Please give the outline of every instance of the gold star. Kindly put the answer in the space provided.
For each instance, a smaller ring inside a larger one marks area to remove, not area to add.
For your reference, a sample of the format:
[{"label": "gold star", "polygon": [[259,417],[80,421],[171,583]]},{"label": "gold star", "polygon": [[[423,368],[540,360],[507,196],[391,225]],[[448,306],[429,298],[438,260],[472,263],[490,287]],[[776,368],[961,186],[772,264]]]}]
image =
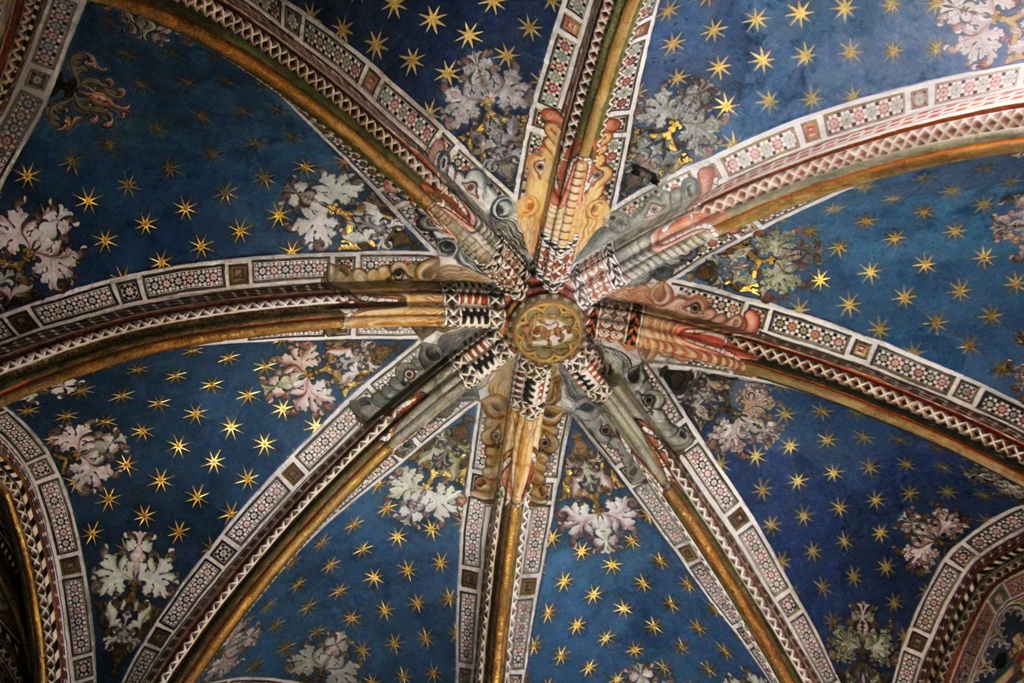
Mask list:
[{"label": "gold star", "polygon": [[766,12],[766,9],[754,9],[754,10],[746,14],[746,19],[742,22],[747,25],[747,32],[751,31],[758,32],[765,27],[769,18],[765,16]]},{"label": "gold star", "polygon": [[393,653],[397,653],[401,648],[402,642],[400,638],[396,634],[392,634],[388,637],[386,645],[389,651]]},{"label": "gold star", "polygon": [[798,472],[797,474],[789,476],[790,483],[793,490],[801,490],[806,484],[808,480],[806,476]]},{"label": "gold star", "polygon": [[191,508],[200,507],[200,508],[207,502],[206,499],[210,493],[203,490],[203,485],[201,485],[197,488],[193,486],[187,497],[187,502],[191,503]]},{"label": "gold star", "polygon": [[823,577],[819,577],[814,583],[818,593],[819,597],[824,597],[831,593],[830,584]]},{"label": "gold star", "polygon": [[887,247],[898,247],[903,240],[906,239],[904,232],[895,230],[889,233],[883,240],[887,243]]},{"label": "gold star", "polygon": [[34,168],[34,163],[30,163],[29,167],[26,168],[23,163],[17,173],[16,181],[21,183],[23,188],[27,185],[34,187],[34,182],[39,180],[40,171]]},{"label": "gold star", "polygon": [[520,19],[518,20],[520,24],[519,29],[523,34],[524,37],[529,37],[531,41],[540,36],[540,30],[536,20],[530,18],[528,14],[524,19]]},{"label": "gold star", "polygon": [[175,436],[173,440],[168,442],[172,446],[168,450],[173,452],[173,456],[182,456],[186,453],[190,452],[187,447],[189,443],[184,441],[183,437],[179,437]]},{"label": "gold star", "polygon": [[360,557],[371,553],[373,546],[367,541],[365,541],[352,552],[353,556]]},{"label": "gold star", "polygon": [[482,40],[481,36],[483,31],[477,29],[477,23],[474,24],[473,27],[469,27],[468,22],[464,22],[464,28],[459,30],[459,36],[455,42],[461,43],[460,47],[473,49],[475,42],[481,42]]},{"label": "gold star", "polygon": [[206,458],[203,466],[207,468],[208,473],[219,473],[220,468],[224,466],[223,463],[224,459],[221,455],[221,451],[219,450],[215,453],[210,451],[207,458]]},{"label": "gold star", "polygon": [[885,502],[884,496],[880,493],[873,491],[871,495],[867,497],[866,503],[874,509],[876,510],[884,506]]},{"label": "gold star", "polygon": [[754,489],[754,491],[758,498],[763,501],[770,497],[771,493],[771,486],[769,486],[769,482],[759,478],[759,479]]},{"label": "gold star", "polygon": [[758,92],[759,99],[757,102],[763,109],[771,113],[778,104],[777,96],[769,90],[764,93]]},{"label": "gold star", "polygon": [[500,64],[511,67],[515,58],[520,56],[514,52],[515,46],[509,48],[502,42],[502,47],[496,51],[497,55],[499,58]]},{"label": "gold star", "polygon": [[621,562],[613,558],[606,558],[603,562],[602,568],[606,570],[606,574],[612,573],[616,573],[621,570],[622,566]]},{"label": "gold star", "polygon": [[616,615],[624,617],[632,615],[632,607],[623,600],[615,604],[613,612],[614,611]]},{"label": "gold star", "polygon": [[559,646],[553,657],[555,664],[559,666],[564,664],[567,660],[570,652],[567,648],[563,646]]},{"label": "gold star", "polygon": [[60,165],[66,168],[66,173],[74,172],[77,177],[81,159],[76,155],[72,153],[67,155],[66,155]]},{"label": "gold star", "polygon": [[929,315],[926,322],[923,324],[933,333],[937,334],[941,331],[946,330],[946,325],[948,321],[940,311],[939,313],[934,313]]},{"label": "gold star", "polygon": [[441,20],[448,15],[440,13],[440,5],[432,9],[428,6],[426,14],[418,15],[424,20],[418,25],[426,27],[425,31],[428,32],[432,29],[436,36],[438,33],[438,27],[446,27],[446,24]]},{"label": "gold star", "polygon": [[382,52],[388,50],[385,44],[389,38],[382,38],[382,32],[376,32],[370,31],[370,38],[364,41],[368,46],[367,50],[372,59],[380,59],[382,56]]},{"label": "gold star", "polygon": [[401,529],[395,529],[390,533],[388,538],[393,546],[397,544],[401,548],[403,543],[407,541],[406,533]]},{"label": "gold star", "polygon": [[751,56],[754,57],[750,62],[754,67],[755,72],[760,71],[767,73],[770,68],[771,70],[771,62],[775,60],[775,58],[771,56],[771,50],[765,51],[764,47],[759,47],[757,52],[751,52]]},{"label": "gold star", "polygon": [[132,436],[138,440],[148,440],[149,437],[152,436],[152,429],[148,426],[139,424],[133,429]]},{"label": "gold star", "polygon": [[978,267],[986,268],[994,264],[994,258],[990,249],[982,247],[976,251],[973,259]]},{"label": "gold star", "polygon": [[1021,291],[1024,291],[1024,277],[1015,272],[1011,275],[1006,276],[1006,281],[1003,285],[1010,289],[1015,295],[1019,295]]},{"label": "gold star", "polygon": [[812,278],[811,282],[813,289],[819,290],[825,287],[829,287],[828,282],[831,278],[827,276],[827,271],[822,271],[819,269]]},{"label": "gold star", "polygon": [[384,582],[379,569],[373,569],[370,571],[365,573],[363,581],[376,590]]},{"label": "gold star", "polygon": [[809,525],[813,520],[813,514],[807,506],[802,506],[795,512],[797,513],[795,517],[800,525]]},{"label": "gold star", "polygon": [[883,321],[881,314],[878,318],[874,318],[874,322],[871,323],[867,330],[871,335],[873,337],[879,339],[884,339],[889,336],[889,321]]},{"label": "gold star", "polygon": [[728,61],[728,56],[724,58],[716,57],[714,61],[710,62],[710,67],[706,70],[716,77],[717,77],[721,80],[724,75],[730,75],[729,69],[730,65]]},{"label": "gold star", "polygon": [[75,206],[82,207],[83,212],[89,210],[95,213],[95,209],[98,205],[98,199],[102,197],[102,195],[95,195],[95,187],[87,191],[83,188],[82,195],[74,195],[75,198],[79,200],[78,204]]},{"label": "gold star", "polygon": [[184,522],[175,521],[169,529],[170,533],[167,535],[172,539],[172,543],[180,543],[187,535],[190,528],[185,526]]},{"label": "gold star", "polygon": [[170,259],[166,252],[158,252],[155,256],[150,258],[151,261],[154,267],[158,269],[165,268],[170,266]]},{"label": "gold star", "polygon": [[193,215],[197,213],[196,208],[197,204],[190,199],[180,197],[178,202],[173,205],[177,208],[175,212],[179,216],[181,220],[187,219],[191,221]]},{"label": "gold star", "polygon": [[969,286],[969,282],[965,281],[958,277],[956,283],[950,283],[950,289],[948,293],[951,297],[957,301],[962,301],[971,298],[969,294],[972,290]]},{"label": "gold star", "polygon": [[1000,323],[1000,319],[1003,315],[995,305],[991,305],[982,309],[982,313],[977,318],[984,320],[984,325],[995,324]]},{"label": "gold star", "polygon": [[585,543],[581,543],[573,547],[573,553],[577,561],[584,559],[590,554],[590,550],[589,546]]},{"label": "gold star", "polygon": [[821,556],[821,550],[819,545],[815,542],[812,542],[805,547],[805,551],[804,553],[808,560],[816,562]]},{"label": "gold star", "polygon": [[556,586],[559,592],[566,590],[572,585],[573,579],[568,573],[562,572],[556,581]]},{"label": "gold star", "polygon": [[228,418],[225,422],[221,423],[222,427],[221,431],[225,436],[225,440],[229,437],[235,439],[237,433],[242,433],[240,429],[242,425],[232,418]]},{"label": "gold star", "polygon": [[334,29],[336,34],[343,41],[347,42],[352,32],[352,22],[348,21],[346,16],[346,20],[337,19]]},{"label": "gold star", "polygon": [[734,102],[734,97],[724,96],[715,99],[716,104],[714,108],[718,110],[720,115],[732,114],[736,112],[735,107],[737,106]]},{"label": "gold star", "polygon": [[808,9],[809,5],[809,2],[800,3],[799,1],[794,5],[788,5],[789,13],[785,16],[791,19],[791,25],[798,23],[801,29],[805,21],[809,21],[809,16],[815,12]]},{"label": "gold star", "polygon": [[632,657],[639,659],[643,652],[644,648],[638,644],[631,641],[630,647],[626,649],[626,654]]},{"label": "gold star", "polygon": [[813,109],[820,106],[819,90],[810,87],[804,94],[803,102],[806,107]]},{"label": "gold star", "polygon": [[659,18],[663,20],[667,20],[677,15],[679,7],[677,0],[670,0],[662,6],[659,12]]},{"label": "gold star", "polygon": [[706,30],[701,34],[705,39],[705,43],[709,40],[716,42],[718,38],[724,35],[724,31],[729,27],[723,25],[721,21],[712,19],[711,23],[702,27]]},{"label": "gold star", "polygon": [[781,525],[776,516],[770,516],[764,520],[764,526],[766,533],[773,534],[773,535],[779,531]]},{"label": "gold star", "polygon": [[413,563],[406,560],[403,560],[398,566],[401,575],[409,581],[411,581],[416,574],[416,570]]},{"label": "gold star", "polygon": [[420,54],[418,48],[414,51],[409,47],[406,54],[399,57],[402,60],[406,75],[409,75],[410,71],[415,75],[418,71],[418,67],[422,66],[422,62],[424,55]]},{"label": "gold star", "polygon": [[236,400],[239,400],[246,404],[253,402],[258,395],[257,391],[251,388],[250,389],[244,390],[239,391]]},{"label": "gold star", "polygon": [[169,476],[168,477],[166,469],[162,472],[157,468],[154,475],[151,475],[151,481],[149,485],[155,487],[156,492],[164,492],[170,485],[170,480],[173,479],[173,475]]},{"label": "gold star", "polygon": [[645,620],[645,629],[652,635],[657,635],[662,634],[663,630],[659,623],[652,617],[648,618],[650,619]]},{"label": "gold star", "polygon": [[934,259],[929,255],[925,253],[920,257],[916,259],[913,265],[919,275],[934,272],[936,272],[935,263]]},{"label": "gold star", "polygon": [[861,270],[858,274],[862,276],[864,282],[865,281],[869,280],[872,285],[874,284],[875,280],[879,278],[881,270],[878,266],[878,264],[869,262],[867,265],[861,264]]},{"label": "gold star", "polygon": [[255,444],[253,448],[254,450],[258,450],[258,455],[269,454],[274,448],[273,444],[276,442],[276,439],[271,439],[269,435],[260,434],[258,439],[253,439]]},{"label": "gold star", "polygon": [[852,318],[854,313],[858,313],[860,303],[856,295],[850,296],[849,294],[846,296],[840,296],[841,303],[836,306],[842,309],[841,317],[848,314]]},{"label": "gold star", "polygon": [[975,353],[979,352],[979,344],[977,338],[971,335],[968,335],[958,341],[960,341],[958,348],[966,354]]},{"label": "gold star", "polygon": [[251,469],[242,468],[244,469],[239,475],[239,479],[235,482],[236,485],[240,485],[245,489],[255,488],[259,475],[254,473]]},{"label": "gold star", "polygon": [[894,41],[887,42],[884,47],[885,61],[895,61],[900,57],[903,50],[901,41]]},{"label": "gold star", "polygon": [[848,583],[854,587],[858,586],[863,580],[861,577],[860,569],[856,568],[850,567],[847,571],[845,575]]},{"label": "gold star", "polygon": [[894,290],[897,296],[892,299],[893,301],[897,301],[900,308],[901,307],[906,308],[913,305],[913,300],[917,298],[917,295],[913,294],[913,288],[907,288],[906,286],[902,286],[900,290]]},{"label": "gold star", "polygon": [[218,519],[222,519],[228,521],[234,518],[233,517],[237,515],[237,503],[229,503],[222,509]]},{"label": "gold star", "polygon": [[875,541],[881,542],[885,542],[888,538],[888,532],[884,524],[879,524],[872,528],[872,534]]},{"label": "gold star", "polygon": [[214,241],[210,240],[207,240],[206,236],[200,236],[197,234],[194,240],[189,243],[194,247],[190,250],[196,253],[196,258],[204,258],[212,251],[211,247]]},{"label": "gold star", "polygon": [[798,66],[804,66],[813,63],[815,55],[814,52],[814,44],[808,47],[804,41],[801,48],[797,48],[796,53],[792,58],[798,60]]},{"label": "gold star", "polygon": [[664,51],[667,54],[675,54],[677,50],[681,48],[686,39],[680,36],[682,35],[677,33],[678,34],[672,34],[667,38],[663,40],[663,44],[660,49]]},{"label": "gold star", "polygon": [[434,643],[433,638],[430,632],[424,627],[423,627],[417,635],[417,639],[419,640],[421,646],[425,649],[429,649]]},{"label": "gold star", "polygon": [[651,586],[650,582],[641,574],[633,578],[637,590],[642,592],[646,592],[650,590]]},{"label": "gold star", "polygon": [[388,9],[388,18],[390,19],[393,15],[400,19],[401,17],[400,12],[406,8],[404,5],[404,0],[385,0],[385,4],[381,11]]},{"label": "gold star", "polygon": [[135,516],[135,521],[142,525],[144,525],[148,527],[155,514],[150,505],[142,506],[141,503],[138,509],[134,510]]},{"label": "gold star", "polygon": [[552,620],[556,613],[556,609],[552,604],[546,603],[544,607],[542,612],[542,616],[544,623],[548,623]]},{"label": "gold star", "polygon": [[580,617],[576,617],[572,619],[568,628],[572,635],[576,635],[584,630],[586,622]]},{"label": "gold star", "polygon": [[853,5],[853,0],[837,0],[833,9],[836,13],[836,19],[842,18],[845,24],[849,16],[853,16],[853,11],[858,8]]}]

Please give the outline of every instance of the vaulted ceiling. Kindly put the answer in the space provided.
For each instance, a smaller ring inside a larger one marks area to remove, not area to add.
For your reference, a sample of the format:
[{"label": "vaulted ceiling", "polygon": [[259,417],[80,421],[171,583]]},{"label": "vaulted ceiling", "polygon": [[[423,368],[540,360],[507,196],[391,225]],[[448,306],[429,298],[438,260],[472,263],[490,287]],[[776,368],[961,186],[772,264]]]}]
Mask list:
[{"label": "vaulted ceiling", "polygon": [[0,681],[589,681],[1007,681],[1019,678],[1024,595],[1024,76],[1021,71],[1024,11],[1014,3],[799,1],[386,0],[295,4],[282,0],[17,0],[0,8],[0,555]]}]

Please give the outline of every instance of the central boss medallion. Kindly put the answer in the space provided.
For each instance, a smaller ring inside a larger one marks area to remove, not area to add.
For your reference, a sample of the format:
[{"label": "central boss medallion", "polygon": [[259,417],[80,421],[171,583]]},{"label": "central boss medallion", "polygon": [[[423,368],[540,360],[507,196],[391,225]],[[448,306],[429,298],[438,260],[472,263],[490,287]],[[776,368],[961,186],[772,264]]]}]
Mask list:
[{"label": "central boss medallion", "polygon": [[517,350],[524,358],[538,364],[557,364],[575,355],[583,339],[584,329],[579,309],[574,303],[563,297],[555,295],[543,295],[529,299],[521,305],[514,314],[511,325],[511,338]]}]

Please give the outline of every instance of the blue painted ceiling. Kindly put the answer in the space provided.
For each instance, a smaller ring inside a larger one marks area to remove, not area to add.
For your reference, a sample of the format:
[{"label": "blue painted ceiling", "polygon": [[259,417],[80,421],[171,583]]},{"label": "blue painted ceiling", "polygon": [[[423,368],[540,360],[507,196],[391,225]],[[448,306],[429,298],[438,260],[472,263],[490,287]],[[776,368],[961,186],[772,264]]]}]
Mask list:
[{"label": "blue painted ceiling", "polygon": [[[103,84],[112,103],[93,118],[54,96],[0,191],[0,213],[11,221],[64,221],[52,252],[11,243],[3,247],[2,301],[6,308],[127,273],[201,261],[289,253],[393,250],[429,252],[431,242],[394,208],[404,198],[370,187],[363,159],[333,147],[281,97],[215,53],[169,30],[91,3],[84,12],[65,64],[68,79],[76,68]],[[239,342],[168,351],[83,376],[12,406],[49,447],[67,482],[89,572],[95,576],[108,557],[143,538],[181,580],[235,513],[330,412],[417,341],[412,337]],[[838,652],[855,602],[866,602],[897,644],[942,552],[989,517],[1021,502],[1018,489],[912,434],[794,391],[659,365],[665,384],[688,410],[775,551],[840,671],[851,666]],[[679,277],[799,310],[901,347],[1024,400],[1021,237],[1019,207],[1024,188],[1018,156],[997,156],[900,175],[836,195],[693,267]],[[663,174],[818,109],[949,74],[1004,65],[1018,57],[1002,28],[989,57],[968,54],[942,6],[917,2],[666,2],[658,3],[631,134],[630,159]],[[328,651],[362,681],[452,680],[454,610],[449,597],[456,588],[465,460],[477,452],[478,407],[471,407],[418,452],[449,449],[461,464],[452,479],[456,513],[433,530],[400,514],[400,477],[431,477],[415,454],[338,512],[259,597],[206,673],[208,681],[248,675],[307,681]],[[557,513],[572,503],[567,496],[556,502],[527,671],[531,680],[631,680],[645,666],[651,680],[757,681],[755,663],[640,506],[631,539],[607,556],[560,531]],[[516,88],[506,107],[479,102],[513,132],[504,153],[516,158],[559,5],[550,1],[390,2],[347,4],[313,2],[306,11],[356,48],[486,162],[498,152],[484,152],[456,95],[468,93],[471,69],[478,68]],[[664,131],[702,96],[703,134],[679,134],[672,155]],[[566,483],[573,448],[595,458],[591,438],[572,422],[557,475]],[[307,403],[279,390],[290,374],[320,383],[320,398]],[[100,670],[121,675],[134,649],[130,645],[101,648]],[[922,541],[914,527],[940,518],[954,521],[948,535]],[[635,499],[613,474],[613,485],[590,503]],[[88,471],[80,456],[87,442],[108,448]],[[325,233],[309,229],[309,211],[337,217]],[[93,600],[96,633],[109,629],[99,592]],[[916,541],[936,550],[923,560],[909,557]],[[515,169],[492,167],[498,179],[510,185]],[[876,668],[892,672],[891,650]]]}]

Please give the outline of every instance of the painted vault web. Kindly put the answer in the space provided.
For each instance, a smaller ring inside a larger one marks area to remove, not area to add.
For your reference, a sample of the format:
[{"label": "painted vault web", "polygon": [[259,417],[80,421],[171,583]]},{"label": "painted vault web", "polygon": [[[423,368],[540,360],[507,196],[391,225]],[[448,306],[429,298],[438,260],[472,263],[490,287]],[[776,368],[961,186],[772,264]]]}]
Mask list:
[{"label": "painted vault web", "polygon": [[[927,677],[954,670],[992,679],[1012,670],[1013,643],[996,632],[1020,617],[997,600],[1018,601],[1022,437],[1019,243],[1020,15],[959,11],[940,3],[722,5],[640,1],[369,5],[117,1],[20,3],[7,18],[38,29],[31,68],[18,70],[27,47],[3,42],[13,78],[0,84],[4,120],[0,344],[2,479],[21,538],[7,544],[36,587],[42,624],[0,631],[7,655],[18,640],[38,642],[39,664],[4,656],[5,672],[43,667],[51,680],[401,680],[820,681]],[[968,630],[964,648],[950,652],[950,634]]]}]

